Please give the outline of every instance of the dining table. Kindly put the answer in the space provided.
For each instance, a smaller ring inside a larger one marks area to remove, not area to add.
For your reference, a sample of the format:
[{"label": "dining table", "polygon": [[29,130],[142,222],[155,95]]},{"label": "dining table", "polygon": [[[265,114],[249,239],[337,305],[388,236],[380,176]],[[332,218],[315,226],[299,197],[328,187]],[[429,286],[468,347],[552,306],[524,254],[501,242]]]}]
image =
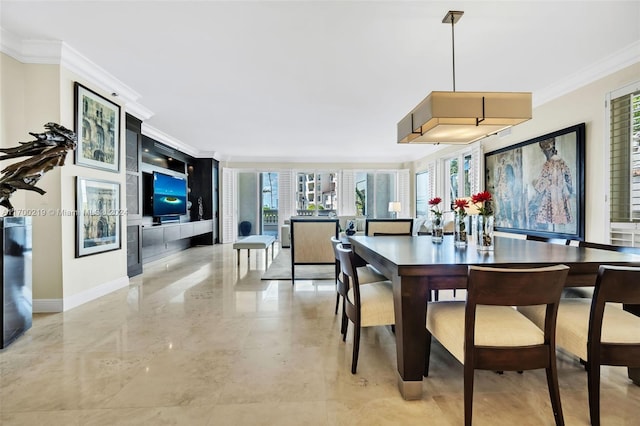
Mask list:
[{"label": "dining table", "polygon": [[[395,315],[395,328],[398,382],[399,391],[406,400],[422,399],[422,387],[426,350],[426,315],[429,296],[433,290],[466,289],[468,266],[475,265],[509,268],[530,268],[562,264],[570,267],[565,287],[594,286],[599,266],[604,264],[615,265],[640,266],[640,255],[566,245],[499,236],[495,236],[493,251],[480,251],[473,242],[464,247],[457,247],[452,236],[445,235],[441,243],[434,243],[429,235],[414,236],[350,236],[349,241],[354,252],[392,281]],[[629,377],[640,386],[640,369],[629,369]]]}]

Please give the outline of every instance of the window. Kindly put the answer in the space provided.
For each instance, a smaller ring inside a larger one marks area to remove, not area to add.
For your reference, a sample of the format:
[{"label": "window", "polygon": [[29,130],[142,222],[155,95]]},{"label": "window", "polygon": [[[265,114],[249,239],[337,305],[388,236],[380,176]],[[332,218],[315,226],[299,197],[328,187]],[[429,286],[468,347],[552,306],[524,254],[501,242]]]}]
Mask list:
[{"label": "window", "polygon": [[395,171],[388,172],[368,171],[355,172],[356,211],[358,215],[362,215],[372,218],[391,218],[392,214],[389,210],[389,202],[400,201],[403,211],[408,211],[408,196],[404,197],[405,185],[401,180],[399,173]]},{"label": "window", "polygon": [[332,172],[321,171],[319,172],[298,172],[297,179],[296,209],[298,215],[308,216],[327,215],[337,210],[336,173]]},{"label": "window", "polygon": [[429,207],[428,202],[430,198],[430,173],[428,170],[416,174],[416,217],[427,216],[429,211]]},{"label": "window", "polygon": [[461,153],[444,161],[444,168],[445,176],[444,183],[445,187],[443,192],[445,210],[449,209],[452,204],[457,198],[470,197],[474,193],[479,191],[478,170],[479,166],[474,166],[474,163],[479,164],[479,150],[468,152]]},{"label": "window", "polygon": [[261,192],[262,196],[262,235],[278,235],[278,225],[279,221],[278,208],[279,193],[278,184],[278,172],[261,172],[261,184],[262,188]]},{"label": "window", "polygon": [[609,95],[607,104],[608,108],[610,139],[610,188],[609,192],[611,243],[619,245],[640,246],[640,81]]},{"label": "window", "polygon": [[610,138],[611,142],[610,163],[610,195],[611,199],[610,212],[612,222],[620,222],[640,220],[640,91],[631,93],[612,99],[610,109]]}]

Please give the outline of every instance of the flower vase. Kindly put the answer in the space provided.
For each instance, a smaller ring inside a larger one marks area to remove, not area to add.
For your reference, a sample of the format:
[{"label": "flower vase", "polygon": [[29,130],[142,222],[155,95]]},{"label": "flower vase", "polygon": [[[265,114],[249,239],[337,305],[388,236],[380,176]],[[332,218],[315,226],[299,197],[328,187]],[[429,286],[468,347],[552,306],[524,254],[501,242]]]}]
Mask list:
[{"label": "flower vase", "polygon": [[476,238],[476,243],[478,251],[493,251],[494,247],[494,215],[477,215]]},{"label": "flower vase", "polygon": [[454,242],[456,247],[460,247],[462,248],[467,246],[468,239],[467,226],[467,217],[461,217],[460,215],[456,214],[454,221]]},{"label": "flower vase", "polygon": [[442,221],[441,217],[437,216],[435,216],[432,221],[432,242],[435,243],[442,243],[443,241],[443,237],[444,233]]}]

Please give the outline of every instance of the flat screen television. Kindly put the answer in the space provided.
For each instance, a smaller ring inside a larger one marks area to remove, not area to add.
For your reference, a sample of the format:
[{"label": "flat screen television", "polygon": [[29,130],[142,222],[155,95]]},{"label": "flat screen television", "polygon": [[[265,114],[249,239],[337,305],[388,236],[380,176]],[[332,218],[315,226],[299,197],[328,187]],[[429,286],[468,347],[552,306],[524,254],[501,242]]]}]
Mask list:
[{"label": "flat screen television", "polygon": [[187,183],[185,177],[173,176],[153,171],[153,192],[152,201],[153,217],[177,216],[187,214]]}]

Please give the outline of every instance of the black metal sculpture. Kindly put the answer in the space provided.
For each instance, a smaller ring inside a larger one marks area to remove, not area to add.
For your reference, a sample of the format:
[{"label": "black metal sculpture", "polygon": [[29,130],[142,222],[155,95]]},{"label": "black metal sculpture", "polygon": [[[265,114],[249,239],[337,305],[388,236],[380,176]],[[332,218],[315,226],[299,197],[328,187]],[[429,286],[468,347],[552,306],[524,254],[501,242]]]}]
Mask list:
[{"label": "black metal sculpture", "polygon": [[14,209],[9,199],[14,192],[18,189],[34,191],[42,195],[46,192],[35,185],[45,173],[57,166],[63,166],[66,158],[67,152],[76,149],[76,133],[56,123],[49,122],[44,125],[46,131],[42,133],[28,132],[36,139],[29,142],[20,142],[20,146],[9,148],[0,148],[0,160],[30,156],[32,157],[9,165],[2,171],[3,175],[0,179],[0,205],[8,209],[7,216],[13,216]]}]

